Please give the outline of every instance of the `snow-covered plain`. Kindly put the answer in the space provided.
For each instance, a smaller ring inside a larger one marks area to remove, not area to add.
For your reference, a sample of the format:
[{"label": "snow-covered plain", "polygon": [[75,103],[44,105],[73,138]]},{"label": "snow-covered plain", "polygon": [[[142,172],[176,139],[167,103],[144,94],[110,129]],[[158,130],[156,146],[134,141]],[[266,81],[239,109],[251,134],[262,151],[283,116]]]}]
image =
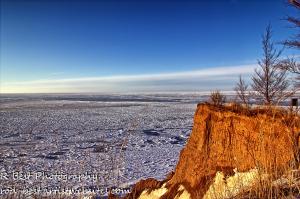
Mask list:
[{"label": "snow-covered plain", "polygon": [[177,162],[180,151],[185,144],[192,128],[193,116],[197,103],[207,98],[196,93],[187,94],[170,94],[96,95],[1,95],[0,101],[0,189],[11,187],[18,189],[42,187],[51,189],[65,187],[75,189],[82,187],[88,188],[99,187],[127,187],[142,178],[153,177],[157,179],[162,179],[173,170]]}]

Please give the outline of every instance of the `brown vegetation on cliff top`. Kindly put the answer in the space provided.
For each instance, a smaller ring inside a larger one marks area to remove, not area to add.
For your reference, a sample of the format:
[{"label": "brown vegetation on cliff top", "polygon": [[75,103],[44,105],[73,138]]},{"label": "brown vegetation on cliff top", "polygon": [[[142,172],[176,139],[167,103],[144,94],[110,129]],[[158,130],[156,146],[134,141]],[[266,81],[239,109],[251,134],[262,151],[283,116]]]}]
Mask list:
[{"label": "brown vegetation on cliff top", "polygon": [[[240,172],[248,171],[254,168],[258,169],[260,173],[270,174],[268,176],[280,176],[290,169],[299,167],[299,142],[300,120],[298,115],[293,115],[287,111],[273,108],[258,108],[250,110],[237,106],[223,107],[206,104],[199,104],[194,117],[194,126],[190,137],[185,148],[181,151],[180,158],[175,170],[173,177],[168,181],[166,186],[169,190],[160,198],[171,198],[176,195],[179,185],[183,185],[190,194],[192,198],[202,198],[205,194],[212,183],[215,176],[218,171],[222,171],[226,177],[233,174],[233,168]],[[155,189],[160,186],[148,186],[144,182],[144,187],[139,186],[139,190],[145,189]],[[129,193],[126,198],[134,198]]]}]

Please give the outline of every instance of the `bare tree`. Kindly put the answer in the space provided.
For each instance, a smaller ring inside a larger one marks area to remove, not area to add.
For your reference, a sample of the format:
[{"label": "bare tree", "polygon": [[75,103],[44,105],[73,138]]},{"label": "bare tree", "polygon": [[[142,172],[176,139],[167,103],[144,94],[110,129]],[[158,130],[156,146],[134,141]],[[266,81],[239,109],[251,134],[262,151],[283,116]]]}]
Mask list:
[{"label": "bare tree", "polygon": [[247,83],[243,80],[241,74],[239,77],[239,81],[237,83],[235,88],[233,89],[235,90],[238,97],[242,102],[244,104],[248,107],[249,103],[249,98],[248,87],[249,87]]},{"label": "bare tree", "polygon": [[271,25],[268,25],[265,32],[262,37],[263,56],[264,57],[257,61],[260,67],[259,69],[255,69],[255,73],[252,77],[252,81],[251,87],[255,94],[263,100],[264,104],[269,105],[276,103],[285,99],[285,98],[291,94],[287,91],[290,85],[287,79],[287,75],[285,70],[280,70],[278,66],[281,62],[280,57],[282,51],[277,51],[274,46],[273,42],[271,41],[272,35]]},{"label": "bare tree", "polygon": [[[284,60],[283,60],[280,65],[280,69],[285,70],[295,75],[295,88],[298,89],[300,88],[300,63],[295,60],[297,59],[292,58],[288,58]],[[300,49],[300,33],[297,33],[295,37],[289,40],[284,41],[283,44],[286,46],[295,48]],[[289,22],[294,25],[294,27],[299,29],[300,27],[300,20],[299,16],[298,18],[290,16],[289,16],[285,19]],[[289,0],[289,4],[294,7],[300,11],[300,1],[298,0]]]},{"label": "bare tree", "polygon": [[292,73],[296,73],[294,74],[300,75],[300,63],[297,62],[296,59],[292,58],[288,58],[286,59],[282,61],[281,60],[280,67],[282,69],[284,69],[291,72]]},{"label": "bare tree", "polygon": [[300,88],[300,63],[295,60],[297,59],[293,58],[288,58],[281,61],[279,67],[282,71],[283,70],[287,71],[291,73],[295,76],[295,87],[298,91]]},{"label": "bare tree", "polygon": [[[288,40],[284,41],[284,44],[287,46],[296,48],[300,49],[300,33],[297,33],[296,36]],[[300,18],[298,18],[289,16],[285,19],[292,24],[297,28],[300,28]],[[289,0],[290,5],[291,5],[297,9],[300,10],[300,1],[298,0]]]}]

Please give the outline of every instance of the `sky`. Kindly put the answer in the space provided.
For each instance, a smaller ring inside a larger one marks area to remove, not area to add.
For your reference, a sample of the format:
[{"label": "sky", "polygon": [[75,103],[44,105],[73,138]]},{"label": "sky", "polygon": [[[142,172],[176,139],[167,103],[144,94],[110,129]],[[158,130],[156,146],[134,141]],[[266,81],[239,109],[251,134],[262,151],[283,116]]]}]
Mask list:
[{"label": "sky", "polygon": [[[257,59],[262,57],[261,42],[261,36],[269,22],[273,29],[273,40],[278,44],[278,48],[283,48],[279,43],[295,34],[295,30],[284,19],[287,15],[298,16],[297,10],[289,6],[285,0],[223,0],[175,1],[157,0],[150,1],[102,0],[51,0],[1,0],[1,44],[0,93],[52,93],[97,92],[188,91],[232,90],[240,74],[247,79],[257,65]],[[283,56],[299,56],[299,52],[291,49],[285,49]]]}]

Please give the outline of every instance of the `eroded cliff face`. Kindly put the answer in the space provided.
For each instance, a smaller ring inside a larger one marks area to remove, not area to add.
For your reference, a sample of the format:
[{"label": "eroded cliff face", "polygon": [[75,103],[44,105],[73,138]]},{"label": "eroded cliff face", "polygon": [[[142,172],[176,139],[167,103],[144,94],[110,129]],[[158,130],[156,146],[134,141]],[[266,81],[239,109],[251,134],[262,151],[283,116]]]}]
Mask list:
[{"label": "eroded cliff face", "polygon": [[[236,106],[228,107],[217,107],[206,104],[199,104],[194,117],[194,126],[190,137],[185,147],[181,152],[179,161],[176,167],[174,174],[163,182],[157,183],[151,182],[151,186],[147,187],[147,183],[134,187],[135,196],[129,194],[126,198],[145,198],[146,194],[150,194],[153,190],[157,192],[156,198],[184,198],[203,198],[211,198],[207,193],[211,185],[215,183],[218,176],[230,177],[241,176],[240,172],[248,176],[247,172],[257,173],[257,170],[270,174],[275,172],[280,173],[293,166],[298,168],[299,154],[299,141],[300,121],[298,116],[290,116],[282,111],[276,110],[267,110],[257,109],[249,111]],[[248,181],[245,177],[247,185],[252,185]],[[147,192],[142,191],[147,190]]]}]

